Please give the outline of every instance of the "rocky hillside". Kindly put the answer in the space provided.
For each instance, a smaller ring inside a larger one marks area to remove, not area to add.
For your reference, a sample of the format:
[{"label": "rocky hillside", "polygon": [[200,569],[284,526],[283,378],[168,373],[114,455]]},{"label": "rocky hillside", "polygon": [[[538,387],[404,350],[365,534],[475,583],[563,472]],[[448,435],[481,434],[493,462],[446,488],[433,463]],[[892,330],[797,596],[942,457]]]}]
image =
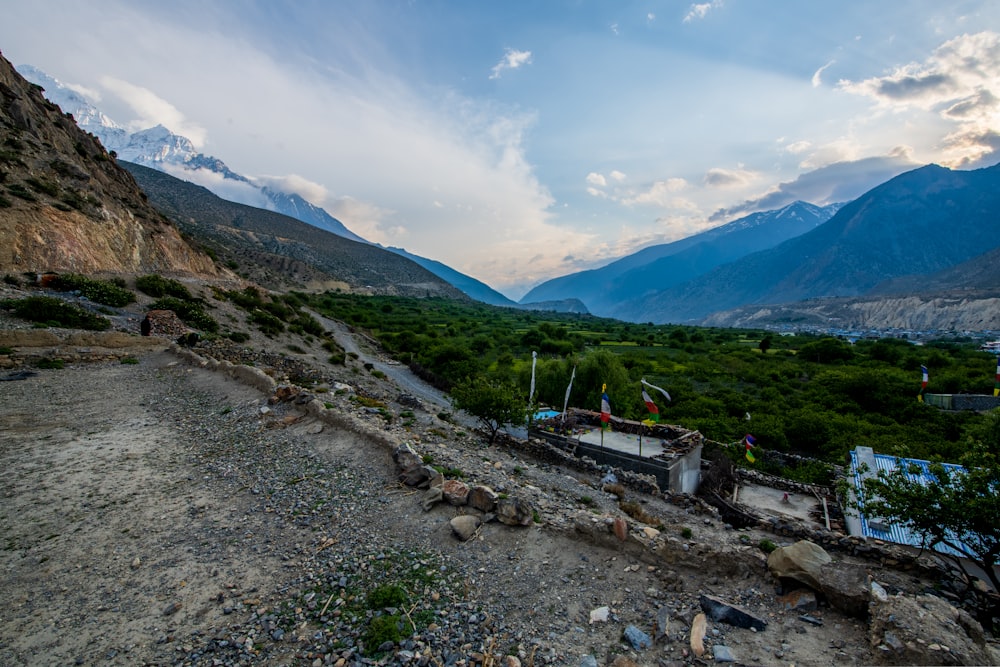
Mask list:
[{"label": "rocky hillside", "polygon": [[171,218],[184,232],[213,250],[221,260],[237,268],[240,274],[271,289],[340,289],[382,294],[416,296],[442,296],[458,299],[467,299],[462,292],[411,260],[376,246],[351,240],[278,213],[223,200],[204,188],[143,166],[122,162],[148,195],[151,202]]},{"label": "rocky hillside", "polygon": [[715,313],[702,320],[705,326],[754,328],[785,325],[797,327],[807,327],[853,329],[898,329],[918,331],[944,330],[949,331],[1000,331],[1000,291],[985,293],[978,291],[967,291],[933,295],[922,294],[874,297],[870,298],[835,298],[813,299],[787,304],[749,306]]},{"label": "rocky hillside", "polygon": [[0,270],[6,273],[57,271],[110,274],[152,272],[197,276],[210,280],[226,273],[219,270],[208,256],[190,246],[176,228],[149,204],[131,176],[107,153],[96,138],[80,130],[74,120],[44,98],[40,90],[27,82],[0,55]]}]

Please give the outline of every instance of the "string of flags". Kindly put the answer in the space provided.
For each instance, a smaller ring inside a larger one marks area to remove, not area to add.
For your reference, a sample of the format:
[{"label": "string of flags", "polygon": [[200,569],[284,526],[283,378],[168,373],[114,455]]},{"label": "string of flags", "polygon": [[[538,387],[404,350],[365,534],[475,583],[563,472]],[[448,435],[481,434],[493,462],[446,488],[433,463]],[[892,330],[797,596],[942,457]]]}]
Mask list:
[{"label": "string of flags", "polygon": [[920,392],[918,395],[918,401],[923,402],[923,397],[926,389],[928,385],[929,377],[928,370],[925,365],[921,365],[922,379]]},{"label": "string of flags", "polygon": [[751,450],[756,444],[756,440],[751,434],[745,434],[743,441],[745,445],[745,456],[748,462],[755,463],[755,457]]},{"label": "string of flags", "polygon": [[[642,398],[646,405],[649,412],[649,421],[655,423],[659,423],[659,410],[655,403],[644,387],[642,390]],[[646,387],[659,391],[665,398],[669,402],[671,398],[668,392],[662,388],[648,383],[643,377],[641,384]]]}]

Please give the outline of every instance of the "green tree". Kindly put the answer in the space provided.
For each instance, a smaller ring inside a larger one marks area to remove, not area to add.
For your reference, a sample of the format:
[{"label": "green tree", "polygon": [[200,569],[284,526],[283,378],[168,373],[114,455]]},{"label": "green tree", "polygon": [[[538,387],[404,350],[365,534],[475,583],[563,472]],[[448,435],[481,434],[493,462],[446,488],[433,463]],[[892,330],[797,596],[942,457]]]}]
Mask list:
[{"label": "green tree", "polygon": [[759,343],[758,347],[763,354],[766,354],[772,346],[773,342],[771,336],[767,335],[762,338]]},{"label": "green tree", "polygon": [[[865,480],[863,490],[864,502],[855,507],[870,516],[880,516],[903,525],[913,534],[919,536],[925,548],[946,545],[978,565],[996,590],[1000,590],[1000,580],[994,568],[1000,561],[1000,493],[1000,410],[994,410],[978,432],[982,440],[976,440],[961,461],[963,469],[947,467],[940,463],[931,463],[928,469],[933,482],[926,484],[910,476],[912,466],[897,466],[892,472],[880,471],[878,476]],[[959,557],[951,557],[962,572],[968,574]]]},{"label": "green tree", "polygon": [[524,425],[527,418],[527,398],[520,393],[514,385],[480,376],[468,377],[459,383],[452,389],[451,394],[454,406],[471,414],[490,432],[489,444],[492,444],[500,427],[506,424]]}]

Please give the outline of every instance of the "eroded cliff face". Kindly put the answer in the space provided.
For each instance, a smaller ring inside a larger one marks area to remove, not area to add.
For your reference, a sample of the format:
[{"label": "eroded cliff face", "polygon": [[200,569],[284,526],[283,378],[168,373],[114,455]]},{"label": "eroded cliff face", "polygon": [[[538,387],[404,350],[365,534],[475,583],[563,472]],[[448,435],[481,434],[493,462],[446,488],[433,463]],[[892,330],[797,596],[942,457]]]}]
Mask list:
[{"label": "eroded cliff face", "polygon": [[7,273],[33,272],[128,273],[155,272],[190,275],[210,279],[220,277],[220,271],[208,256],[190,246],[171,223],[151,206],[131,175],[117,165],[95,137],[80,130],[73,120],[44,98],[40,90],[23,79],[5,58],[0,57],[0,271]]},{"label": "eroded cliff face", "polygon": [[953,295],[821,299],[771,306],[751,306],[712,314],[701,323],[707,326],[738,327],[759,327],[784,324],[812,327],[829,327],[851,329],[906,329],[918,331],[942,330],[947,331],[979,331],[1000,330],[1000,296],[991,294],[955,294]]}]

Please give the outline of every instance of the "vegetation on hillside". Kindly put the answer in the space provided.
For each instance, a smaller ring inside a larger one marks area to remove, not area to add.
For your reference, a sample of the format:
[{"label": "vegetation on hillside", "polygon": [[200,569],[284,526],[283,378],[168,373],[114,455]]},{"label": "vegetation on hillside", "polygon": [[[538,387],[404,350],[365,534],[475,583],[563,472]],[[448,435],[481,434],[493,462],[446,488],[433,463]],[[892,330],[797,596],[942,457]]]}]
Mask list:
[{"label": "vegetation on hillside", "polygon": [[[971,341],[934,341],[922,346],[898,339],[845,340],[815,335],[777,336],[769,332],[629,323],[583,315],[528,311],[430,298],[370,297],[331,293],[300,297],[318,311],[363,330],[429,382],[448,392],[467,378],[485,377],[491,382],[517,385],[526,404],[531,372],[531,351],[537,351],[536,388],[538,402],[561,408],[572,371],[577,370],[568,405],[599,410],[601,385],[606,384],[614,415],[639,420],[649,415],[641,396],[641,378],[670,391],[672,402],[655,397],[663,421],[701,431],[708,439],[723,443],[734,442],[750,431],[762,449],[796,453],[840,464],[855,445],[868,445],[880,452],[926,459],[959,460],[971,432],[984,418],[976,413],[942,411],[917,401],[921,364],[930,368],[930,393],[993,393],[994,357],[978,351]],[[760,456],[755,467],[768,466]]]}]

